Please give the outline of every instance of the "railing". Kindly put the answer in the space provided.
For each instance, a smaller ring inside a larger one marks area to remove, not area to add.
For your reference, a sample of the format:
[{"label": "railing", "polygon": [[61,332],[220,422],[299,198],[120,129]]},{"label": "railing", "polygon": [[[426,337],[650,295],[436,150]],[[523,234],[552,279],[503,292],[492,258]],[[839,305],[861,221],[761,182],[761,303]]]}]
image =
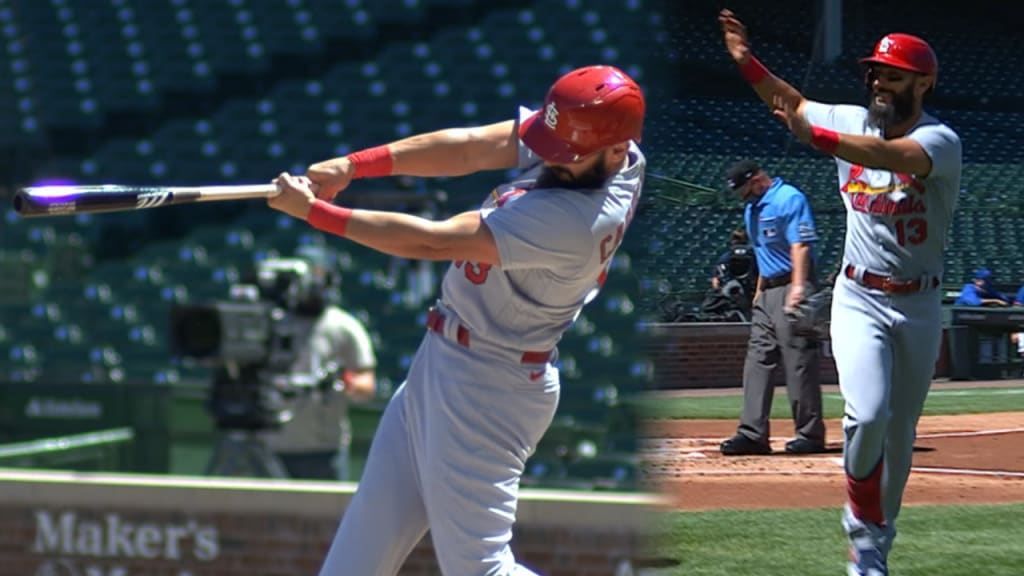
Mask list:
[{"label": "railing", "polygon": [[134,431],[128,426],[92,432],[13,443],[0,445],[0,467],[61,467],[73,464],[92,469],[116,469],[116,463],[118,459],[117,450],[120,444],[133,441],[135,437]]}]

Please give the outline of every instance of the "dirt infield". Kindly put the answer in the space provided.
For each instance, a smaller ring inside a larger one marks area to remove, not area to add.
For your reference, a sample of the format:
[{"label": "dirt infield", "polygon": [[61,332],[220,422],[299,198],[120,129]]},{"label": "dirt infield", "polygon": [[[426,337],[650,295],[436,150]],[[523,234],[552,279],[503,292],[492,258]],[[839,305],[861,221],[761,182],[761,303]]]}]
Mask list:
[{"label": "dirt infield", "polygon": [[[687,510],[730,508],[748,509],[840,506],[846,497],[841,458],[841,426],[838,420],[827,421],[827,429],[832,441],[826,454],[810,456],[790,456],[781,452],[792,431],[792,423],[772,420],[772,447],[777,453],[770,456],[722,457],[718,451],[718,443],[735,433],[736,422],[719,420],[653,420],[646,423],[643,431],[648,472],[659,490],[670,496],[676,507]],[[915,447],[914,466],[905,497],[906,504],[954,504],[1024,502],[1024,412],[921,417]]]}]

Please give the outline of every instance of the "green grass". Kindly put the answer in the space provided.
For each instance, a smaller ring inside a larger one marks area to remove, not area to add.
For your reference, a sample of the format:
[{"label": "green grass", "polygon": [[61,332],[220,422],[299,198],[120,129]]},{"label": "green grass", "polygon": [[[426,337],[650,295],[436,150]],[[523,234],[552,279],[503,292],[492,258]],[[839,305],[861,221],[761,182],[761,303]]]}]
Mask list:
[{"label": "green grass", "polygon": [[[1024,411],[1024,388],[975,388],[971,389],[944,389],[931,391],[924,407],[924,415],[969,414],[1012,411]],[[644,418],[695,419],[737,419],[742,409],[742,395],[738,394],[727,396],[688,397],[647,396],[631,400]],[[842,416],[843,403],[839,394],[828,393],[823,396],[824,409],[826,418],[838,418]],[[776,394],[773,404],[771,417],[785,419],[791,416],[786,394]]]},{"label": "green grass", "polygon": [[[846,541],[839,522],[839,509],[815,509],[811,510],[678,512],[669,514],[662,520],[664,529],[656,541],[656,556],[678,560],[678,566],[657,571],[657,575],[742,576],[845,575]],[[1022,574],[1024,564],[1024,505],[998,506],[926,506],[905,508],[899,520],[899,534],[890,557],[890,570],[900,576],[1008,576]]]}]

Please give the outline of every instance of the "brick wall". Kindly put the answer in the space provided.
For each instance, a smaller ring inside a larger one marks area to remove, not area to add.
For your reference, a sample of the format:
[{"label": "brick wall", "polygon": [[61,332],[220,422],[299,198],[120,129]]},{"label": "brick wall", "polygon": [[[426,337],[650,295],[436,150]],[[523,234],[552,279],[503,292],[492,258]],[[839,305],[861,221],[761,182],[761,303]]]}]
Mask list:
[{"label": "brick wall", "polygon": [[[295,483],[193,479],[182,485],[171,478],[161,479],[156,485],[144,478],[136,484],[127,476],[0,471],[0,576],[62,575],[115,576],[284,576],[316,574],[329,546],[344,506],[353,491],[352,485],[327,484]],[[513,548],[520,562],[548,576],[612,576],[624,561],[636,566],[643,565],[644,530],[654,497],[639,495],[566,494],[525,491],[520,504],[520,520],[514,531]],[[400,574],[412,576],[439,575],[428,534],[409,557]]]},{"label": "brick wall", "polygon": [[[744,362],[749,334],[749,323],[712,323],[704,324],[692,323],[688,324],[654,324],[649,327],[648,353],[655,366],[655,387],[660,389],[741,387]],[[838,379],[830,341],[821,342],[820,371],[821,384],[837,384]],[[936,369],[936,377],[948,376],[946,334],[944,330],[942,347]],[[784,374],[781,366],[773,373],[777,385],[784,384]]]}]

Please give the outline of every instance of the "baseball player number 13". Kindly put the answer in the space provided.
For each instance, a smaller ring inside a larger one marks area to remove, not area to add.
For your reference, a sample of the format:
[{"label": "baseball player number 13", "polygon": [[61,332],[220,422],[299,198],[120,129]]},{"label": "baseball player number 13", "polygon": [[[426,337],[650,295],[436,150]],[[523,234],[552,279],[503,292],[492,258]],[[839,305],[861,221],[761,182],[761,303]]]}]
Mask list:
[{"label": "baseball player number 13", "polygon": [[454,262],[455,268],[463,268],[467,280],[476,285],[480,285],[485,283],[492,265],[490,264],[481,264],[470,262],[465,262],[460,260]]},{"label": "baseball player number 13", "polygon": [[903,219],[896,220],[895,226],[898,244],[904,246],[908,244],[913,245],[919,245],[927,239],[927,219],[916,217],[905,220]]}]

